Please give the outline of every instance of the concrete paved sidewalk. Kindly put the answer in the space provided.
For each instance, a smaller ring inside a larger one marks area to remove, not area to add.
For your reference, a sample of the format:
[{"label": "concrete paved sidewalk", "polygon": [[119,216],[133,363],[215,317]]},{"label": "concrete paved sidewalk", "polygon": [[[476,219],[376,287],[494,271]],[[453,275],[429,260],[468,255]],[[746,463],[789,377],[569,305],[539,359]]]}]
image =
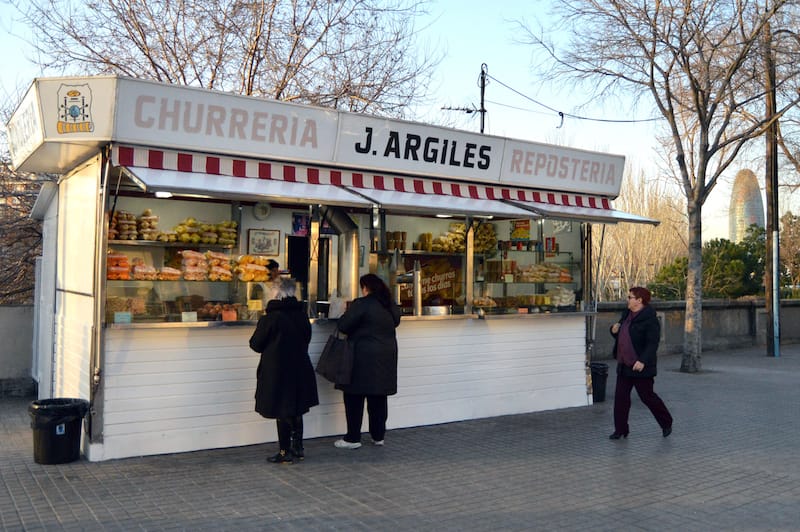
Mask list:
[{"label": "concrete paved sidewalk", "polygon": [[305,463],[278,466],[263,461],[276,444],[90,463],[84,460],[64,465],[35,465],[26,399],[0,399],[0,527],[4,530],[419,530],[800,530],[800,413],[800,346],[784,346],[781,359],[768,358],[758,349],[705,354],[702,374],[689,375],[678,372],[679,357],[661,357],[656,389],[675,416],[674,434],[665,439],[647,410],[635,397],[628,440],[610,441],[614,375],[609,376],[607,402],[587,407],[390,431],[384,448],[366,445],[355,451],[334,449],[332,437],[307,441]]}]

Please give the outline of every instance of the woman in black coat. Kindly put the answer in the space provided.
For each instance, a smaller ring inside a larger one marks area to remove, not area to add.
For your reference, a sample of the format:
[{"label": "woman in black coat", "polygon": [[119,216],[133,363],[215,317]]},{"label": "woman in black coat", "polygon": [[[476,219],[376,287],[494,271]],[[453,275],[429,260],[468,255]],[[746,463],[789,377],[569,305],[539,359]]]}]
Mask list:
[{"label": "woman in black coat", "polygon": [[649,304],[651,297],[650,291],[642,287],[634,287],[629,290],[627,301],[628,310],[624,311],[620,320],[612,325],[611,332],[615,339],[614,354],[617,361],[617,377],[614,406],[614,420],[615,430],[609,437],[614,440],[629,436],[628,419],[631,405],[630,394],[634,387],[641,400],[649,409],[662,429],[662,434],[665,438],[671,434],[673,419],[663,401],[653,390],[654,378],[657,373],[657,351],[660,339],[660,325],[655,311]]},{"label": "woman in black coat", "polygon": [[401,311],[392,299],[388,287],[379,277],[373,274],[366,274],[359,279],[363,297],[355,299],[347,310],[338,321],[338,329],[347,334],[354,356],[351,382],[347,385],[336,385],[343,393],[348,433],[334,444],[337,448],[356,449],[360,447],[361,429],[364,405],[366,400],[369,423],[369,431],[374,445],[383,445],[388,415],[388,405],[387,396],[397,394],[397,374],[398,352],[395,328],[400,324]]},{"label": "woman in black coat", "polygon": [[265,315],[260,318],[249,343],[252,350],[262,353],[257,370],[257,385],[255,395],[255,410],[265,418],[276,419],[280,451],[266,460],[275,463],[287,463],[304,459],[302,417],[311,407],[319,404],[314,370],[308,355],[308,347],[311,337],[311,325],[302,305],[295,297],[295,281],[288,279],[276,280],[277,298],[268,302]]}]

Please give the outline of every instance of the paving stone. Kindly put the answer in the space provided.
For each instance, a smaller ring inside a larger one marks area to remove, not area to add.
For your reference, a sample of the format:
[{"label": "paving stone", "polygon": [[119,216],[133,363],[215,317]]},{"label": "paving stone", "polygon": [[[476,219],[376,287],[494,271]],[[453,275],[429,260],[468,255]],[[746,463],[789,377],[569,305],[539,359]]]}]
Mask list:
[{"label": "paving stone", "polygon": [[680,357],[662,357],[656,388],[676,418],[673,435],[665,439],[652,417],[634,394],[629,439],[612,442],[607,437],[612,430],[613,382],[609,382],[606,401],[593,406],[389,431],[384,448],[367,445],[353,452],[333,448],[334,437],[307,441],[305,463],[278,467],[263,460],[274,451],[274,444],[91,463],[83,459],[70,464],[42,465],[33,463],[28,398],[0,398],[0,529],[9,531],[136,530],[414,531],[471,530],[655,530],[795,530],[800,519],[800,454],[796,450],[800,435],[796,390],[800,377],[800,346],[784,346],[780,359],[766,357],[762,348],[703,354],[704,371],[695,375],[679,373]]}]

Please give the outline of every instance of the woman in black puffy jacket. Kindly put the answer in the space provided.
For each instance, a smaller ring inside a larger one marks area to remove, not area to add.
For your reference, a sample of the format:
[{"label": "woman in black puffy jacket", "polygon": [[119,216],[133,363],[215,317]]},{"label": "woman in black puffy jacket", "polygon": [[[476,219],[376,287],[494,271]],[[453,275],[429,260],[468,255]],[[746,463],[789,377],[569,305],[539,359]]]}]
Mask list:
[{"label": "woman in black puffy jacket", "polygon": [[338,322],[338,329],[347,334],[354,356],[351,384],[335,386],[343,392],[348,434],[334,443],[337,448],[356,449],[361,446],[361,427],[365,400],[367,405],[370,434],[375,445],[383,445],[388,415],[387,397],[397,393],[397,374],[398,352],[395,328],[399,325],[401,314],[386,285],[379,277],[373,274],[367,274],[359,278],[363,296],[354,300]]}]

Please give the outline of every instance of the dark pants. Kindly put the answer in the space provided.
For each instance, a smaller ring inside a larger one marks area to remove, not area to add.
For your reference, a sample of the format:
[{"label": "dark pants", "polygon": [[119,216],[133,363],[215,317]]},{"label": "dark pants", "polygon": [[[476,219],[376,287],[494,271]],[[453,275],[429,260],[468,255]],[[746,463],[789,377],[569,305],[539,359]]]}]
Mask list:
[{"label": "dark pants", "polygon": [[617,375],[614,406],[614,417],[615,433],[628,434],[629,430],[628,419],[631,406],[631,391],[634,387],[641,400],[649,409],[662,429],[672,427],[673,419],[663,401],[653,390],[654,378],[634,378]]},{"label": "dark pants", "polygon": [[343,393],[347,425],[347,433],[343,440],[352,443],[360,442],[361,436],[361,428],[363,416],[364,402],[366,399],[369,424],[369,431],[373,440],[379,441],[384,439],[386,430],[386,422],[388,418],[388,405],[387,396],[383,395],[364,395]]},{"label": "dark pants", "polygon": [[279,443],[279,448],[286,451],[290,450],[291,445],[292,434],[302,443],[303,425],[302,416],[295,416],[297,417],[281,418],[276,419],[277,428]]}]

